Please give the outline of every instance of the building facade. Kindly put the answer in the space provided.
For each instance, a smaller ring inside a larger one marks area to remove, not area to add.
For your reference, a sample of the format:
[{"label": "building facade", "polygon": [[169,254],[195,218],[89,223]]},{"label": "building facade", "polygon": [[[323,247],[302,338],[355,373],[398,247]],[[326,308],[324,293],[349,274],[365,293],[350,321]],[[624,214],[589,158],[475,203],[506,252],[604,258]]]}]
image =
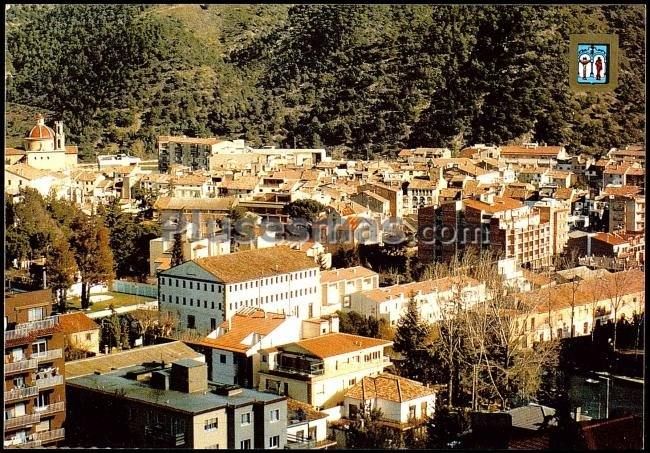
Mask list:
[{"label": "building facade", "polygon": [[47,446],[55,446],[65,438],[64,422],[66,418],[65,385],[64,341],[63,334],[59,331],[58,318],[50,316],[52,309],[51,289],[26,293],[5,295],[5,328],[4,391],[5,411],[4,448],[35,448]]}]

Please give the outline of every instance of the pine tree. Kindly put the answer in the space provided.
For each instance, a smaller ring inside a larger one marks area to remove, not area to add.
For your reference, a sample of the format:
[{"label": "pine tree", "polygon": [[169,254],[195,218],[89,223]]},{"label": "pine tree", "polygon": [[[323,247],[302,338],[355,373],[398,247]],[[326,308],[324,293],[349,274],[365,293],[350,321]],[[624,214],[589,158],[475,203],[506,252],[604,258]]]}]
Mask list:
[{"label": "pine tree", "polygon": [[58,297],[59,311],[63,313],[66,307],[67,291],[70,286],[75,283],[75,278],[78,268],[74,255],[67,240],[63,238],[58,238],[54,243],[47,258],[47,270],[48,280],[55,296]]},{"label": "pine tree", "polygon": [[412,294],[409,299],[406,312],[400,319],[397,324],[394,341],[394,350],[403,356],[399,366],[399,371],[402,376],[422,382],[430,382],[430,373],[432,353],[430,349],[431,343],[431,327],[427,323],[422,321],[420,317],[415,296]]},{"label": "pine tree", "polygon": [[174,235],[174,241],[172,249],[171,266],[172,268],[181,264],[185,261],[183,249],[183,245],[182,236],[179,232]]}]

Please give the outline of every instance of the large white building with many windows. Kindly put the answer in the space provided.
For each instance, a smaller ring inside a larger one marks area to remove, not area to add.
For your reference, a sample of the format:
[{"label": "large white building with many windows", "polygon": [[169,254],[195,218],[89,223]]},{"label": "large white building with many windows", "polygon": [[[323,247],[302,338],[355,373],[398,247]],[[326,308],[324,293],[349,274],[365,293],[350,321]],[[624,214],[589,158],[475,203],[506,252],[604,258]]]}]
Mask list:
[{"label": "large white building with many windows", "polygon": [[182,264],[160,273],[158,277],[160,310],[179,314],[181,329],[195,329],[200,332],[208,333],[216,329],[223,321],[231,319],[236,312],[247,307],[259,308],[269,312],[282,313],[302,319],[320,318],[321,296],[320,267],[302,252],[283,246],[251,250],[227,255],[196,259]]}]

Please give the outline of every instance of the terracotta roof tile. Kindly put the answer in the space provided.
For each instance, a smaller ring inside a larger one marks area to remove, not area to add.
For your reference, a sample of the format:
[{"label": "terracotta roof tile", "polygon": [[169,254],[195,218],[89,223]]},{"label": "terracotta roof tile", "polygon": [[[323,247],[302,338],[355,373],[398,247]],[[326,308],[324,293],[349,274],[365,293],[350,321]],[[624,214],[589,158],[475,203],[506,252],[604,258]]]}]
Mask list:
[{"label": "terracotta roof tile", "polygon": [[198,144],[213,145],[221,142],[222,140],[215,138],[195,138],[179,136],[158,136],[158,143],[165,143],[170,142],[177,143]]},{"label": "terracotta roof tile", "polygon": [[59,325],[62,332],[69,334],[99,329],[99,325],[85,314],[81,312],[75,312],[73,313],[63,314],[59,316]]},{"label": "terracotta roof tile", "polygon": [[258,334],[263,337],[269,334],[282,325],[286,318],[283,314],[269,313],[259,309],[243,310],[235,314],[232,318],[230,324],[226,321],[219,326],[227,330],[227,332],[216,338],[211,338],[207,337],[196,342],[208,346],[231,351],[244,353],[250,349],[254,345],[251,338],[252,334]]},{"label": "terracotta roof tile", "polygon": [[434,395],[436,390],[424,386],[422,383],[387,373],[384,373],[377,376],[370,376],[366,377],[345,392],[345,397],[366,401],[374,398],[401,403],[427,396]]},{"label": "terracotta roof tile", "polygon": [[282,349],[294,349],[294,347],[307,351],[311,355],[324,359],[327,358],[380,346],[391,346],[394,342],[385,340],[365,337],[361,336],[342,333],[331,333],[308,339],[287,345]]},{"label": "terracotta roof tile", "polygon": [[477,200],[468,199],[464,200],[465,206],[476,210],[485,211],[492,214],[519,208],[525,205],[521,201],[505,197],[495,197],[494,202],[490,204]]},{"label": "terracotta roof tile", "polygon": [[302,252],[294,250],[287,246],[278,246],[267,248],[250,250],[219,256],[196,259],[195,263],[213,275],[223,283],[234,283],[283,274],[317,268],[319,267],[312,258],[308,257]]},{"label": "terracotta roof tile", "polygon": [[544,146],[530,147],[519,145],[513,145],[509,146],[501,146],[501,155],[503,156],[514,155],[512,156],[521,155],[533,155],[556,156],[558,155],[562,147],[560,146]]},{"label": "terracotta roof tile", "polygon": [[362,266],[353,267],[342,269],[336,269],[321,271],[321,283],[330,283],[342,281],[359,278],[365,278],[379,275],[377,273]]}]

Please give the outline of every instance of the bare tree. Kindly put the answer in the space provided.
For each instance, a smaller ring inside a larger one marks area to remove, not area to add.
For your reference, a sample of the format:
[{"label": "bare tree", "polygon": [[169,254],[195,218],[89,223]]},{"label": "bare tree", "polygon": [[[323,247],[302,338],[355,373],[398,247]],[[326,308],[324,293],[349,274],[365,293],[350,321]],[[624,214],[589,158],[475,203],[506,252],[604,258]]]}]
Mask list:
[{"label": "bare tree", "polygon": [[[633,271],[621,271],[619,272],[611,273],[601,280],[601,286],[602,293],[609,301],[614,324],[613,345],[614,352],[616,351],[617,339],[617,327],[620,311],[624,303],[624,298],[629,292],[629,288],[633,281]],[[637,271],[641,276],[643,279],[643,274],[639,271]],[[640,278],[637,274],[635,278]]]}]

